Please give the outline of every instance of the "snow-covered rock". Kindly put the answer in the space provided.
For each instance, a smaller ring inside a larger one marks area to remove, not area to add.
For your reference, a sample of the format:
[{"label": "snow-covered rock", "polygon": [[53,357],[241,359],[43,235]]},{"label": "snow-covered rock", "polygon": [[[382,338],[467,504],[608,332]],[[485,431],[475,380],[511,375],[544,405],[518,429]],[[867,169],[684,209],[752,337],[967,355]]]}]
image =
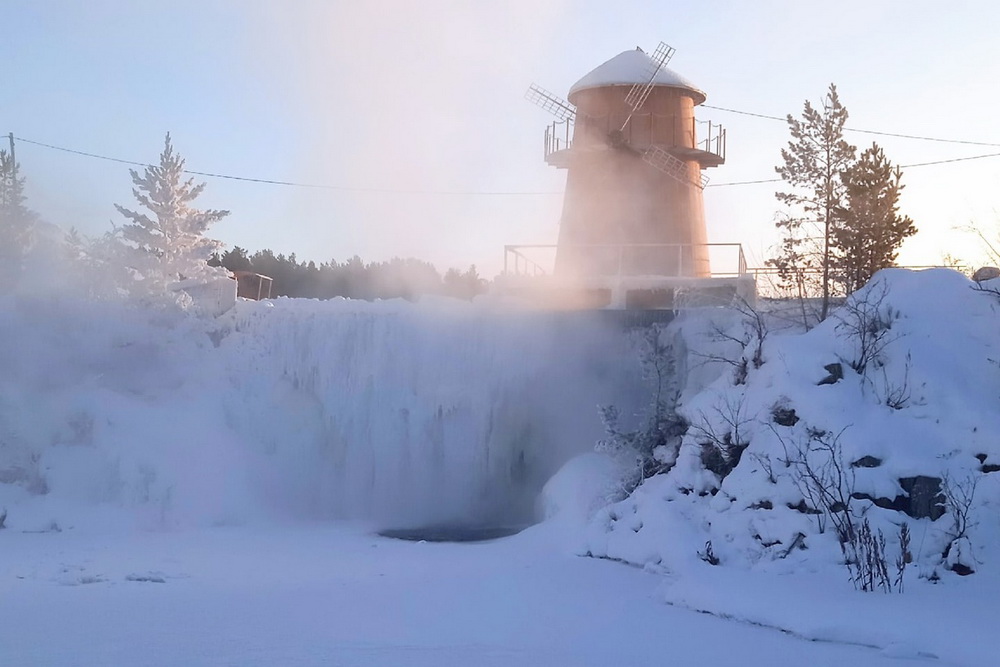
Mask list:
[{"label": "snow-covered rock", "polygon": [[[686,394],[678,411],[691,423],[672,471],[647,480],[631,497],[599,514],[591,527],[590,550],[596,555],[665,566],[691,559],[709,543],[722,564],[782,571],[839,566],[843,558],[834,534],[834,523],[804,477],[806,462],[851,508],[859,523],[865,517],[886,536],[889,559],[899,553],[899,526],[907,522],[913,540],[910,546],[916,565],[911,574],[1000,559],[1000,535],[994,509],[1000,501],[1000,478],[985,464],[1000,461],[1000,301],[960,274],[946,269],[918,272],[884,270],[821,325],[805,334],[772,334],[764,340],[762,366],[748,365],[744,381],[733,367],[702,391]],[[728,448],[734,463],[729,471],[716,469],[708,463]],[[842,368],[843,378],[825,383],[832,363]],[[956,520],[956,511],[966,511],[971,518]]]},{"label": "snow-covered rock", "polygon": [[540,497],[543,518],[552,518],[583,523],[590,519],[597,511],[625,497],[625,483],[634,469],[604,453],[590,452],[570,459],[543,487]]}]

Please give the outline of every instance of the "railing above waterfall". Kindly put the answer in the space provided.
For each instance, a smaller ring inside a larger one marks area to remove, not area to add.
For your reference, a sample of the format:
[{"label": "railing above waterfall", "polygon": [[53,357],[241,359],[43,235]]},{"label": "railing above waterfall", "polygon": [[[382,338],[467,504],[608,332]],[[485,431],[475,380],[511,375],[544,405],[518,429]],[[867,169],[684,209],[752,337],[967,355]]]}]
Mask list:
[{"label": "railing above waterfall", "polygon": [[[637,256],[653,254],[662,258],[662,262],[643,273],[647,275],[671,277],[692,277],[730,278],[748,275],[747,261],[740,243],[710,243],[706,244],[620,244],[506,245],[504,257],[504,276],[542,276],[556,274],[556,255],[559,250],[574,254],[600,254],[604,259],[602,266],[611,268],[601,271],[601,275],[627,275]],[[707,266],[691,266],[691,257],[707,257]]]},{"label": "railing above waterfall", "polygon": [[[759,297],[771,299],[819,299],[822,294],[823,269],[819,267],[807,267],[785,273],[775,267],[750,267],[747,272],[753,276]],[[898,265],[892,268],[919,271],[934,269],[949,269],[957,271],[967,276],[971,274],[971,267],[959,264],[951,265]],[[846,281],[843,275],[836,270],[831,270],[829,274],[831,295],[836,299],[843,299],[846,295]]]},{"label": "railing above waterfall", "polygon": [[494,281],[494,290],[538,308],[585,311],[605,310],[652,313],[674,312],[681,309],[707,307],[725,307],[737,300],[753,304],[756,298],[756,291],[741,244],[710,244],[526,245],[505,245],[504,273]]},{"label": "railing above waterfall", "polygon": [[[809,301],[820,297],[823,272],[817,268],[802,269],[794,276],[782,276],[778,269],[771,267],[749,267],[741,245],[733,243],[702,244],[505,245],[504,272],[493,285],[499,292],[523,299],[538,307],[565,310],[675,311],[688,308],[730,306],[736,298],[752,305],[759,299],[793,299]],[[844,278],[835,272],[830,273],[831,296],[840,303],[846,295]],[[910,270],[949,269],[969,274],[966,266],[904,265],[895,268]]]}]

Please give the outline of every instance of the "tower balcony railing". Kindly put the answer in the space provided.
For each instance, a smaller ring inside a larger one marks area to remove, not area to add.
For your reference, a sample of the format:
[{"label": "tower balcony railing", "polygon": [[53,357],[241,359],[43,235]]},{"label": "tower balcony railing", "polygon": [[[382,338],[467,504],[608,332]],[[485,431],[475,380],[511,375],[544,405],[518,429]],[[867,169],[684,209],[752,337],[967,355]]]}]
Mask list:
[{"label": "tower balcony railing", "polygon": [[714,123],[710,120],[706,121],[699,121],[695,120],[695,122],[704,127],[704,132],[705,138],[697,143],[697,147],[701,150],[715,155],[721,158],[724,163],[726,156],[726,129],[720,124]]},{"label": "tower balcony railing", "polygon": [[550,126],[546,127],[544,141],[545,145],[544,152],[545,159],[547,160],[555,153],[571,148],[573,137],[573,122],[569,120],[562,121],[554,121]]},{"label": "tower balcony railing", "polygon": [[[716,156],[712,163],[722,164],[726,157],[726,130],[722,125],[709,121],[700,121],[694,118],[683,119],[673,115],[645,114],[635,114],[626,125],[621,137],[626,144],[638,149],[645,149],[652,145],[658,145],[668,150],[673,147],[693,149]],[[625,121],[624,117],[610,116],[598,117],[580,116],[575,123],[571,119],[555,121],[546,128],[544,139],[544,156],[547,162],[563,166],[558,159],[551,159],[554,154],[571,149],[578,133],[589,143],[598,144],[604,143],[611,132],[618,130]]]},{"label": "tower balcony railing", "polygon": [[600,255],[603,260],[602,265],[611,267],[609,271],[602,271],[600,275],[621,277],[629,273],[628,268],[634,264],[634,258],[638,255],[648,256],[652,253],[663,258],[658,267],[644,273],[651,276],[670,277],[692,277],[694,267],[690,266],[691,257],[707,256],[711,271],[696,277],[723,278],[735,278],[750,274],[741,244],[733,243],[709,243],[707,244],[565,244],[505,245],[503,275],[515,277],[536,277],[556,275],[556,252],[563,251],[571,254]]}]

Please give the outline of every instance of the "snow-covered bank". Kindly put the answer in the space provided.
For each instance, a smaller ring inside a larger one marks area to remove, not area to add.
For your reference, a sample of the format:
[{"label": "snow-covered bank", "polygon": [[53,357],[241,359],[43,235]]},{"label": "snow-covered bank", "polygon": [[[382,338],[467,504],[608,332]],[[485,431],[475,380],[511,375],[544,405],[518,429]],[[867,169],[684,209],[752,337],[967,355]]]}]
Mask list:
[{"label": "snow-covered bank", "polygon": [[[376,519],[388,525],[454,520],[526,522],[533,518],[535,496],[547,479],[567,458],[590,449],[602,432],[596,406],[607,401],[633,405],[643,401],[634,352],[622,332],[593,319],[513,310],[488,302],[470,304],[449,299],[382,302],[280,300],[242,303],[219,321],[198,320],[169,310],[148,311],[113,302],[87,302],[65,298],[8,298],[0,306],[6,343],[0,350],[0,507],[29,499],[51,508],[37,518],[43,525],[96,503],[138,508],[146,524],[233,523],[271,512],[297,515]],[[24,528],[27,515],[12,506],[7,524]]]},{"label": "snow-covered bank", "polygon": [[[782,575],[807,573],[851,587],[837,535],[849,507],[854,532],[867,520],[877,540],[879,530],[885,537],[888,587],[910,589],[941,581],[947,586],[983,586],[995,592],[1000,578],[1000,524],[995,513],[1000,501],[1000,443],[1000,298],[995,281],[978,286],[960,274],[944,270],[917,272],[884,270],[827,321],[806,334],[765,335],[759,365],[753,361],[757,338],[738,326],[723,332],[732,362],[714,384],[684,397],[678,411],[691,423],[671,471],[649,479],[627,499],[598,512],[578,551],[674,573],[682,579],[692,572],[733,580],[730,568]],[[679,602],[793,630],[816,621],[818,617],[789,615],[764,605],[716,605],[688,584]],[[951,592],[932,603],[935,594],[921,593],[923,604],[952,604],[963,596]],[[947,625],[936,625],[938,641],[949,643]],[[978,585],[959,577],[974,570]],[[901,527],[906,524],[910,543],[904,547]],[[742,338],[750,343],[743,352],[733,342]],[[848,545],[847,557],[865,556]]]},{"label": "snow-covered bank", "polygon": [[[111,302],[7,298],[0,302],[0,459],[0,505],[10,510],[0,537],[0,663],[253,663],[342,661],[348,664],[660,664],[667,656],[682,664],[886,664],[890,658],[942,665],[989,665],[990,610],[1000,587],[998,351],[998,300],[955,273],[887,272],[884,293],[868,288],[847,312],[804,335],[768,333],[757,364],[755,332],[735,312],[717,311],[684,317],[661,334],[675,343],[685,384],[678,410],[690,424],[669,472],[650,478],[623,501],[605,506],[622,491],[619,464],[591,450],[603,432],[595,406],[614,402],[628,416],[649,404],[632,341],[595,319],[500,309],[489,303],[244,302],[223,319],[208,321]],[[899,554],[898,529],[905,520],[911,535],[903,595],[865,595],[852,591],[830,515],[818,514],[796,473],[825,463],[824,452],[842,461],[852,513],[885,533],[889,559]],[[477,545],[402,544],[373,537],[375,528],[445,520],[523,521],[546,480],[545,507],[554,519],[509,540]],[[888,334],[862,370],[859,331]],[[974,482],[963,538],[950,507]],[[302,523],[303,517],[365,519],[366,524]],[[867,302],[873,328],[850,324]],[[941,493],[916,494],[910,480],[917,478]]]}]

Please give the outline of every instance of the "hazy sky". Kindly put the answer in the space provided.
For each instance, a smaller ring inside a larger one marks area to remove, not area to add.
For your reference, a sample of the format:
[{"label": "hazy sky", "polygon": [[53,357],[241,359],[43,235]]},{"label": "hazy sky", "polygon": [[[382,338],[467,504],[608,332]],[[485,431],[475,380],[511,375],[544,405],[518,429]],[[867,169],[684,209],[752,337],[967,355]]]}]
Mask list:
[{"label": "hazy sky", "polygon": [[[994,2],[850,1],[811,2],[786,0],[670,2],[555,0],[454,1],[224,0],[0,0],[0,61],[5,64],[0,91],[0,133],[135,161],[156,162],[166,130],[192,170],[349,188],[309,189],[210,179],[200,206],[231,209],[232,216],[212,229],[215,238],[253,250],[268,248],[315,261],[416,256],[443,267],[476,265],[490,277],[501,267],[504,243],[555,243],[565,174],[543,163],[542,136],[550,117],[522,99],[532,81],[560,94],[589,70],[624,50],[640,46],[650,52],[662,39],[678,49],[670,66],[706,91],[710,105],[775,116],[800,113],[804,99],[818,101],[831,81],[837,84],[853,128],[997,144],[991,147],[847,134],[862,149],[876,139],[895,163],[905,165],[1000,152],[1000,41],[1000,4]],[[774,240],[775,184],[728,186],[724,183],[771,178],[788,135],[785,123],[702,108],[698,118],[723,123],[728,129],[728,164],[708,171],[713,187],[704,190],[710,241],[743,243],[753,265],[761,264]],[[1000,156],[979,160],[904,169],[903,208],[921,229],[906,245],[900,260],[912,264],[938,263],[946,251],[975,262],[978,244],[953,228],[975,222],[995,233],[999,224]],[[128,166],[64,153],[22,142],[16,146],[32,206],[53,223],[99,235],[121,220],[111,204],[131,204]],[[481,195],[444,193],[485,191],[547,194]]]}]

